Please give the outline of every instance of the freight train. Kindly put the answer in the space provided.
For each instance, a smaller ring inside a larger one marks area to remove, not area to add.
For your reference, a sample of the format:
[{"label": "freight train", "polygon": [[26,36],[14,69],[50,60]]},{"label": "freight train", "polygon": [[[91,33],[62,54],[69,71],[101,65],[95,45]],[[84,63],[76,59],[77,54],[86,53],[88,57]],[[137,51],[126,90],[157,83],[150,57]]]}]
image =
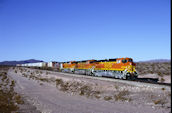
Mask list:
[{"label": "freight train", "polygon": [[50,67],[58,70],[59,71],[64,72],[77,74],[81,74],[93,76],[99,76],[104,77],[102,76],[109,77],[110,77],[122,79],[136,79],[138,75],[135,68],[136,68],[136,64],[134,63],[132,58],[117,58],[113,59],[95,60],[73,61],[65,62],[50,62],[48,63],[44,62],[38,63],[20,64],[16,66],[36,67]]}]

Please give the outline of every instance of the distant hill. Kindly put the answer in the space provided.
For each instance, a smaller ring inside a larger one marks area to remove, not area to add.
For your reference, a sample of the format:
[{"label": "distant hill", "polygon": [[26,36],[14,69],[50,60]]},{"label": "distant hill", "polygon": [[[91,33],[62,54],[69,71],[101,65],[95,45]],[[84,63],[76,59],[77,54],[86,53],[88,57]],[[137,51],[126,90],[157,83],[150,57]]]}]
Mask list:
[{"label": "distant hill", "polygon": [[20,64],[31,63],[44,62],[41,60],[29,59],[29,60],[15,61],[6,61],[0,62],[0,65],[13,65]]},{"label": "distant hill", "polygon": [[146,63],[158,63],[171,62],[171,60],[169,59],[154,59],[153,60],[141,61],[137,61],[141,63],[141,62]]}]

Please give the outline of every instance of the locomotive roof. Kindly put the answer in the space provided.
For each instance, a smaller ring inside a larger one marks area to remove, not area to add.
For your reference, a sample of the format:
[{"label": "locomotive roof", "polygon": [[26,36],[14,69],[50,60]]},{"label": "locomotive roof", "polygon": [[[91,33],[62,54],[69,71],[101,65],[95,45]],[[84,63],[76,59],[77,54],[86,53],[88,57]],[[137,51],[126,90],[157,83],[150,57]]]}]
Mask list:
[{"label": "locomotive roof", "polygon": [[71,63],[69,62],[76,63],[83,63],[89,61],[91,62],[89,63],[100,62],[107,62],[116,61],[117,59],[121,60],[122,59],[133,59],[131,58],[125,57],[127,58],[117,58],[109,59],[97,60],[91,59],[93,60],[86,60],[78,61],[74,61],[62,62],[63,63]]},{"label": "locomotive roof", "polygon": [[116,61],[116,57],[115,59],[110,59],[98,60],[92,61],[89,63],[100,62],[105,62]]}]

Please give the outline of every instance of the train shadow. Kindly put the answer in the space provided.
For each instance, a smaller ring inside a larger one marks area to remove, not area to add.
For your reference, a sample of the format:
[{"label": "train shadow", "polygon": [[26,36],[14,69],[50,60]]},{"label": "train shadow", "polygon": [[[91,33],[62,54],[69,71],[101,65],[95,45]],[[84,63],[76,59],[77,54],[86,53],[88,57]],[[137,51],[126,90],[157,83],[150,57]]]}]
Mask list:
[{"label": "train shadow", "polygon": [[157,78],[138,78],[135,80],[142,82],[147,82],[158,83],[159,79]]},{"label": "train shadow", "polygon": [[143,82],[157,84],[162,85],[171,86],[171,83],[163,83],[159,82],[159,79],[157,78],[137,78],[135,81]]}]

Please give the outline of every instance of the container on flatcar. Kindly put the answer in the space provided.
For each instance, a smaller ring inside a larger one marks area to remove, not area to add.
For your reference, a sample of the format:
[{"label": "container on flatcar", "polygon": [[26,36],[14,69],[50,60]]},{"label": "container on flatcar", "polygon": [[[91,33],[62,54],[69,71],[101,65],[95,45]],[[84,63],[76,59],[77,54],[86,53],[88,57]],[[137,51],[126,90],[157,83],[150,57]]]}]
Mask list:
[{"label": "container on flatcar", "polygon": [[59,63],[54,61],[50,61],[52,62],[48,62],[47,65],[49,67],[54,68],[58,68],[59,67]]}]

